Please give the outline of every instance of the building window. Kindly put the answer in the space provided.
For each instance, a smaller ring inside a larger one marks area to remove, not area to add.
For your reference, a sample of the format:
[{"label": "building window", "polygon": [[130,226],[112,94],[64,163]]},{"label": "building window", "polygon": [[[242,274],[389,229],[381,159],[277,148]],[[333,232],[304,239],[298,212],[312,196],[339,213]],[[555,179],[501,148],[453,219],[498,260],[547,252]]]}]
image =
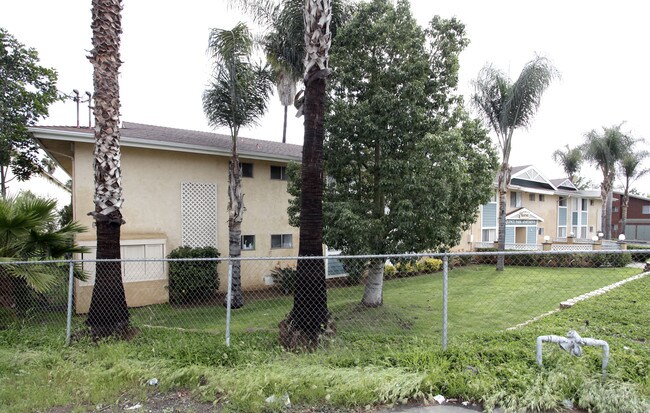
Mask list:
[{"label": "building window", "polygon": [[545,195],[543,194],[539,194],[539,200],[540,202],[544,202],[545,200]]},{"label": "building window", "polygon": [[544,228],[538,228],[538,235],[542,236],[543,234],[544,236]]},{"label": "building window", "polygon": [[271,168],[271,179],[278,180],[287,180],[286,169],[286,167],[282,166],[276,166],[272,165]]},{"label": "building window", "polygon": [[251,178],[253,178],[253,164],[251,163],[242,163],[244,162],[240,163],[242,177]]},{"label": "building window", "polygon": [[536,198],[535,194],[531,193],[529,195],[529,201],[533,202],[537,199]]},{"label": "building window", "polygon": [[496,229],[483,229],[482,232],[482,241],[485,242],[491,242],[496,241]]},{"label": "building window", "polygon": [[617,206],[613,206],[612,208],[612,212],[618,212],[619,210],[619,208]]},{"label": "building window", "polygon": [[241,240],[241,246],[242,250],[255,250],[255,236],[253,235],[242,235]]},{"label": "building window", "polygon": [[642,214],[650,214],[650,205],[643,205],[642,208]]},{"label": "building window", "polygon": [[276,235],[271,235],[271,249],[291,248],[293,247],[292,242],[292,234],[280,234]]},{"label": "building window", "polygon": [[514,192],[514,191],[510,193],[510,206],[513,208],[517,208],[522,206],[522,193],[520,192]]},{"label": "building window", "polygon": [[590,200],[590,206],[594,206],[594,200],[592,200],[594,199]]},{"label": "building window", "polygon": [[567,234],[566,233],[566,227],[558,227],[558,238],[566,238]]}]

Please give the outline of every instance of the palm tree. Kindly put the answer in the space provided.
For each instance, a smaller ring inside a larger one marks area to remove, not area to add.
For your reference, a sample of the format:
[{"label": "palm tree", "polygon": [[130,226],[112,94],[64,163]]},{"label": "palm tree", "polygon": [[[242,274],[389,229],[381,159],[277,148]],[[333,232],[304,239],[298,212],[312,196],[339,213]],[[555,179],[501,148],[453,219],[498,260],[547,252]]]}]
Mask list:
[{"label": "palm tree", "polygon": [[602,214],[601,223],[601,228],[606,239],[611,239],[611,232],[612,192],[616,170],[617,163],[622,160],[624,156],[635,142],[631,137],[621,132],[622,123],[611,127],[603,127],[602,133],[592,130],[585,134],[585,142],[583,145],[585,159],[600,169],[604,178],[601,183]]},{"label": "palm tree", "polygon": [[[259,65],[250,62],[252,47],[252,37],[246,25],[240,22],[231,30],[213,29],[210,35],[209,48],[216,62],[215,75],[209,87],[203,94],[203,108],[211,126],[228,126],[231,134],[231,156],[229,168],[229,200],[228,204],[229,218],[229,257],[238,259],[241,254],[241,226],[243,219],[244,207],[240,166],[237,147],[238,136],[240,127],[253,124],[265,113],[272,85],[268,71]],[[232,262],[232,308],[241,308],[244,304],[241,283],[241,262],[236,260]]]},{"label": "palm tree", "polygon": [[286,1],[280,3],[272,8],[271,17],[267,23],[269,31],[262,37],[262,44],[268,60],[272,67],[279,99],[284,108],[284,116],[282,142],[286,144],[286,135],[288,107],[294,103],[297,82],[301,80],[302,74],[302,62],[304,58],[304,30],[302,19],[303,6],[302,1]]},{"label": "palm tree", "polygon": [[553,152],[553,160],[562,167],[566,175],[572,183],[574,182],[576,175],[580,169],[583,158],[582,150],[578,147],[574,148],[570,148],[569,145],[565,145],[566,150],[559,149]]},{"label": "palm tree", "polygon": [[[511,176],[511,168],[509,161],[512,145],[513,134],[516,129],[529,126],[540,104],[541,96],[558,73],[550,61],[542,57],[537,57],[525,65],[519,77],[514,83],[502,72],[488,64],[480,71],[478,79],[474,80],[475,92],[472,98],[472,103],[484,117],[496,133],[501,151],[501,164],[497,175],[499,199],[499,213],[498,246],[499,251],[505,250],[506,214],[506,203],[505,199]],[[497,262],[497,270],[502,271],[504,267],[504,256],[500,255]]]},{"label": "palm tree", "polygon": [[123,203],[121,179],[119,114],[120,106],[118,74],[121,63],[120,56],[121,13],[122,7],[121,0],[92,0],[92,48],[89,58],[93,66],[95,133],[94,167],[95,177],[94,211],[90,213],[95,219],[97,242],[97,254],[96,277],[88,317],[85,323],[90,327],[92,336],[101,337],[127,332],[129,325],[129,315],[122,278],[120,261],[102,261],[104,260],[120,260],[120,229],[124,222],[120,209]]},{"label": "palm tree", "polygon": [[[299,256],[318,257],[323,256],[323,212],[322,208],[323,194],[323,173],[324,169],[323,144],[325,133],[324,123],[326,88],[326,79],[330,73],[328,66],[329,50],[331,43],[330,25],[332,18],[332,9],[330,0],[305,0],[304,11],[305,70],[304,74],[305,94],[303,107],[304,121],[304,140],[301,173],[302,181],[300,215]],[[280,339],[283,345],[288,348],[313,347],[317,346],[320,338],[327,328],[329,321],[324,261],[320,259],[298,260],[296,286],[294,292],[294,305],[287,318],[280,323]]]},{"label": "palm tree", "polygon": [[[0,266],[0,307],[20,309],[28,303],[24,296],[33,293],[42,293],[53,287],[56,282],[64,280],[67,270],[51,265],[43,265],[37,261],[64,258],[73,253],[86,252],[85,248],[74,245],[74,236],[87,230],[74,221],[61,226],[57,225],[58,217],[55,200],[39,198],[30,194],[22,194],[16,198],[0,198],[0,262],[6,263]],[[35,264],[25,265],[10,265],[14,261],[27,261],[35,260]]]},{"label": "palm tree", "polygon": [[630,151],[625,154],[620,161],[619,170],[620,176],[624,183],[624,192],[621,198],[621,217],[619,234],[625,234],[629,203],[629,194],[632,183],[642,177],[650,173],[650,168],[641,169],[643,162],[650,156],[650,152],[644,150],[639,152]]}]

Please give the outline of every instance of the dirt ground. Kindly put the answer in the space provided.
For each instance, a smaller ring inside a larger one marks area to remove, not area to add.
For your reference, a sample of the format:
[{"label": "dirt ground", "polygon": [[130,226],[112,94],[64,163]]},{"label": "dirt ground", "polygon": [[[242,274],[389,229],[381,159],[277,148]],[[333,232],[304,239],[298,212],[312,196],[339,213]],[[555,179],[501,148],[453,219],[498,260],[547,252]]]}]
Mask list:
[{"label": "dirt ground", "polygon": [[[109,405],[85,406],[61,406],[38,412],[42,413],[99,412],[122,413],[206,413],[219,412],[223,411],[223,405],[203,402],[196,399],[189,391],[180,390],[163,393],[157,391],[153,391],[148,395],[146,400],[132,400],[127,397],[121,398],[118,403]],[[355,413],[368,410],[363,409],[359,410],[345,409],[329,407],[294,407],[284,410],[287,413]]]}]

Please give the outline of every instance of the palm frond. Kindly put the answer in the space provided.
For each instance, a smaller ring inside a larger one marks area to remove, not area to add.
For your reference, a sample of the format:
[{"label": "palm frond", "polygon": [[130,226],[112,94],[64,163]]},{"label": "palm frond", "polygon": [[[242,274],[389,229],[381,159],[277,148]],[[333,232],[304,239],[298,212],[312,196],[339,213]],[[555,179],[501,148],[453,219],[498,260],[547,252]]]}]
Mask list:
[{"label": "palm frond", "polygon": [[541,57],[537,57],[525,65],[519,77],[511,86],[501,114],[501,124],[507,124],[509,128],[528,127],[539,106],[541,101],[541,96],[555,78],[559,77],[559,73],[548,59]]},{"label": "palm frond", "polygon": [[253,41],[252,36],[246,24],[239,21],[232,30],[218,29],[212,29],[209,36],[209,45],[208,49],[211,53],[217,64],[222,64],[226,66],[235,65],[248,58],[251,52],[253,45]]},{"label": "palm frond", "polygon": [[10,276],[23,279],[34,291],[42,293],[46,291],[54,285],[56,284],[58,277],[52,266],[40,264],[36,261],[33,265],[14,265],[10,262],[15,261],[15,259],[4,257],[0,257],[0,262],[10,263],[9,264],[2,264],[2,271]]}]

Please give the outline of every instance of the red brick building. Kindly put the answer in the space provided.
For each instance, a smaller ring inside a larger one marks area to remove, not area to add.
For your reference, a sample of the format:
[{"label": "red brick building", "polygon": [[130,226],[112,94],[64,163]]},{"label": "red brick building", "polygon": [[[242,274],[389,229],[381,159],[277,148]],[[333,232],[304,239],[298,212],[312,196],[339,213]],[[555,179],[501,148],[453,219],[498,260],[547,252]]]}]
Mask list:
[{"label": "red brick building", "polygon": [[[650,241],[650,198],[634,195],[629,195],[629,202],[625,235],[627,240],[637,240]],[[622,193],[615,191],[613,195],[612,222],[612,235],[614,239],[620,234],[621,226],[620,222],[622,218],[621,203],[621,199]]]}]

